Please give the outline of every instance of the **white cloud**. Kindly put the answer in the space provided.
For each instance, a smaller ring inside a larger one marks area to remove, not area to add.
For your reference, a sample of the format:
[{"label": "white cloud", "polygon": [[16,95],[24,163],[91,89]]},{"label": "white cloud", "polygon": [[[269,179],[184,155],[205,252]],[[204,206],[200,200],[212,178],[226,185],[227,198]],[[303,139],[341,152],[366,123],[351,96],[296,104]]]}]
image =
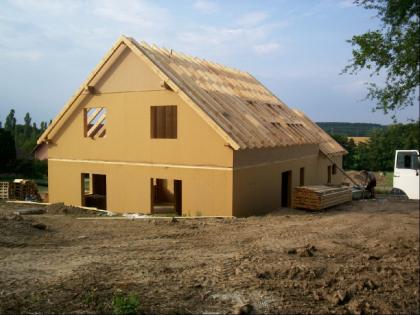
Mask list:
[{"label": "white cloud", "polygon": [[280,46],[278,43],[274,42],[267,42],[269,43],[259,44],[254,46],[253,49],[256,53],[261,55],[264,54],[269,54],[275,52],[279,50]]},{"label": "white cloud", "polygon": [[20,50],[12,50],[8,49],[6,50],[0,49],[0,57],[2,58],[13,59],[19,61],[29,61],[31,62],[40,60],[45,55],[41,52],[36,50],[26,50],[28,51]]},{"label": "white cloud", "polygon": [[188,47],[189,53],[201,56],[227,56],[242,55],[251,52],[259,54],[269,53],[273,52],[279,48],[279,44],[270,39],[273,30],[271,25],[262,25],[255,27],[216,27],[202,26],[193,28],[179,33],[175,40],[182,47]]},{"label": "white cloud", "polygon": [[269,21],[269,17],[265,12],[255,11],[241,16],[229,23],[229,21],[222,26],[193,25],[179,32],[175,40],[180,45],[188,47],[189,53],[201,56],[226,56],[243,55],[250,52],[260,55],[274,53],[280,49],[280,44],[272,38],[275,31],[288,26],[288,21],[273,22]]},{"label": "white cloud", "polygon": [[56,15],[67,14],[76,10],[79,9],[82,4],[81,0],[62,0],[58,1],[52,0],[14,0],[9,2],[18,8],[23,11],[32,12],[40,12],[44,15]]},{"label": "white cloud", "polygon": [[195,9],[200,12],[205,14],[209,14],[217,12],[219,9],[219,8],[218,4],[212,1],[206,0],[198,0],[194,2],[193,7]]},{"label": "white cloud", "polygon": [[231,41],[241,37],[244,35],[244,29],[240,28],[227,28],[205,27],[201,27],[191,31],[181,32],[178,38],[182,42],[195,45],[206,45],[204,46],[213,45],[219,45],[231,42]]},{"label": "white cloud", "polygon": [[126,24],[149,29],[156,28],[160,29],[167,25],[169,17],[166,10],[150,2],[135,0],[121,0],[117,1],[109,0],[97,0],[92,3],[94,4],[93,13],[98,16],[114,21],[118,23]]},{"label": "white cloud", "polygon": [[356,6],[356,3],[355,5],[354,0],[342,0],[337,4],[341,7],[344,8],[350,8]]},{"label": "white cloud", "polygon": [[365,92],[366,90],[366,81],[362,80],[356,80],[354,81],[353,81],[337,84],[333,86],[333,90],[334,89],[340,92],[348,95],[361,94]]},{"label": "white cloud", "polygon": [[268,16],[265,12],[257,11],[255,11],[242,16],[237,20],[237,23],[242,26],[246,26],[250,27],[251,26],[255,26],[266,20],[267,20]]}]

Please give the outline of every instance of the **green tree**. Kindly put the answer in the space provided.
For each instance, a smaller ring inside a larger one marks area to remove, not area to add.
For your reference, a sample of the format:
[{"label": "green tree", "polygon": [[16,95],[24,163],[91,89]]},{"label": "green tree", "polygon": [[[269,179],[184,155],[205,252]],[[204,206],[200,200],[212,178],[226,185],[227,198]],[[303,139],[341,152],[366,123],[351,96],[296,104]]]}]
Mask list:
[{"label": "green tree", "polygon": [[375,170],[370,158],[371,156],[369,148],[370,143],[369,142],[365,143],[361,142],[356,147],[354,151],[353,160],[353,169],[358,170]]},{"label": "green tree", "polygon": [[349,139],[347,136],[339,135],[332,135],[332,136],[348,153],[343,158],[343,169],[347,170],[351,169],[355,169],[354,160],[356,146],[353,139]]},{"label": "green tree", "polygon": [[47,129],[47,123],[43,121],[40,123],[40,127],[41,131],[45,131],[43,130]]},{"label": "green tree", "polygon": [[10,171],[10,166],[15,162],[16,158],[16,154],[15,143],[14,138],[10,131],[8,131],[4,129],[0,129],[0,171]]},{"label": "green tree", "polygon": [[24,120],[24,136],[25,138],[29,138],[31,134],[32,130],[31,124],[31,120],[32,120],[30,115],[28,111],[25,115]]},{"label": "green tree", "polygon": [[417,88],[420,84],[419,66],[420,46],[420,25],[419,20],[420,0],[354,0],[356,4],[365,8],[375,10],[382,24],[380,29],[369,31],[361,35],[354,36],[348,41],[353,47],[351,63],[344,68],[343,73],[357,74],[363,69],[371,71],[371,76],[385,74],[385,82],[382,87],[374,83],[369,84],[366,98],[377,101],[376,109],[381,110],[386,114],[392,110],[398,110],[414,104]]},{"label": "green tree", "polygon": [[13,109],[11,109],[7,117],[6,117],[4,129],[10,131],[13,135],[15,130],[16,125],[15,110]]},{"label": "green tree", "polygon": [[369,163],[372,170],[378,170],[389,171],[393,170],[394,165],[395,151],[398,150],[406,150],[419,149],[419,137],[420,123],[419,122],[408,124],[397,124],[389,126],[388,128],[382,131],[376,131],[372,133],[369,144]]}]

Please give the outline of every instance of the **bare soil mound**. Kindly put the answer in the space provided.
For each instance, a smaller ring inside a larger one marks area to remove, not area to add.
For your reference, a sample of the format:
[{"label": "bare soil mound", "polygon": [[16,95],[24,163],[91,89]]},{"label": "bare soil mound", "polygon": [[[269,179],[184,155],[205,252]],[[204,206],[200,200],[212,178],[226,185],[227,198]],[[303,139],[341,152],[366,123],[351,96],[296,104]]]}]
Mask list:
[{"label": "bare soil mound", "polygon": [[47,227],[45,224],[41,223],[30,218],[24,217],[20,215],[12,214],[0,214],[0,247],[21,247],[28,246],[31,241],[40,236],[46,233]]},{"label": "bare soil mound", "polygon": [[85,209],[73,206],[68,206],[63,203],[55,203],[50,205],[45,208],[47,213],[47,214],[60,215],[66,215],[82,217],[91,216],[102,216],[106,215],[105,212],[93,210]]}]

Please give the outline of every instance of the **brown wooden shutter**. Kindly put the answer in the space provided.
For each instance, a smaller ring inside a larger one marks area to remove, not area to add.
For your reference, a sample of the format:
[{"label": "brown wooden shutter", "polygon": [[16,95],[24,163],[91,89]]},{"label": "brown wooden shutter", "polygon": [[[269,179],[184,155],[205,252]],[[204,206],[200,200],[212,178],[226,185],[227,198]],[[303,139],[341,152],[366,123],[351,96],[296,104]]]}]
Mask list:
[{"label": "brown wooden shutter", "polygon": [[177,139],[177,106],[151,106],[151,138],[162,138]]}]

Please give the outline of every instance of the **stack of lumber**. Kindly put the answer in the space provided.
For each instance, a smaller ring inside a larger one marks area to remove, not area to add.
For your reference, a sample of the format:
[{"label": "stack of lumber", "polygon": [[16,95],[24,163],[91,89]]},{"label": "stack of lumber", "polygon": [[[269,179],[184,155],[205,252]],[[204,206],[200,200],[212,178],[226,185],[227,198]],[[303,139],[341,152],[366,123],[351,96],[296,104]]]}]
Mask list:
[{"label": "stack of lumber", "polygon": [[0,199],[8,199],[9,197],[9,182],[0,182]]},{"label": "stack of lumber", "polygon": [[317,186],[303,186],[294,188],[293,201],[293,207],[311,210],[319,210],[323,209],[347,202],[352,200],[352,190],[348,187],[342,187],[324,186],[321,185]]},{"label": "stack of lumber", "polygon": [[35,201],[41,200],[36,183],[34,181],[30,180],[21,179],[17,179],[10,183],[9,188],[9,193],[10,199],[19,200],[30,200]]}]

